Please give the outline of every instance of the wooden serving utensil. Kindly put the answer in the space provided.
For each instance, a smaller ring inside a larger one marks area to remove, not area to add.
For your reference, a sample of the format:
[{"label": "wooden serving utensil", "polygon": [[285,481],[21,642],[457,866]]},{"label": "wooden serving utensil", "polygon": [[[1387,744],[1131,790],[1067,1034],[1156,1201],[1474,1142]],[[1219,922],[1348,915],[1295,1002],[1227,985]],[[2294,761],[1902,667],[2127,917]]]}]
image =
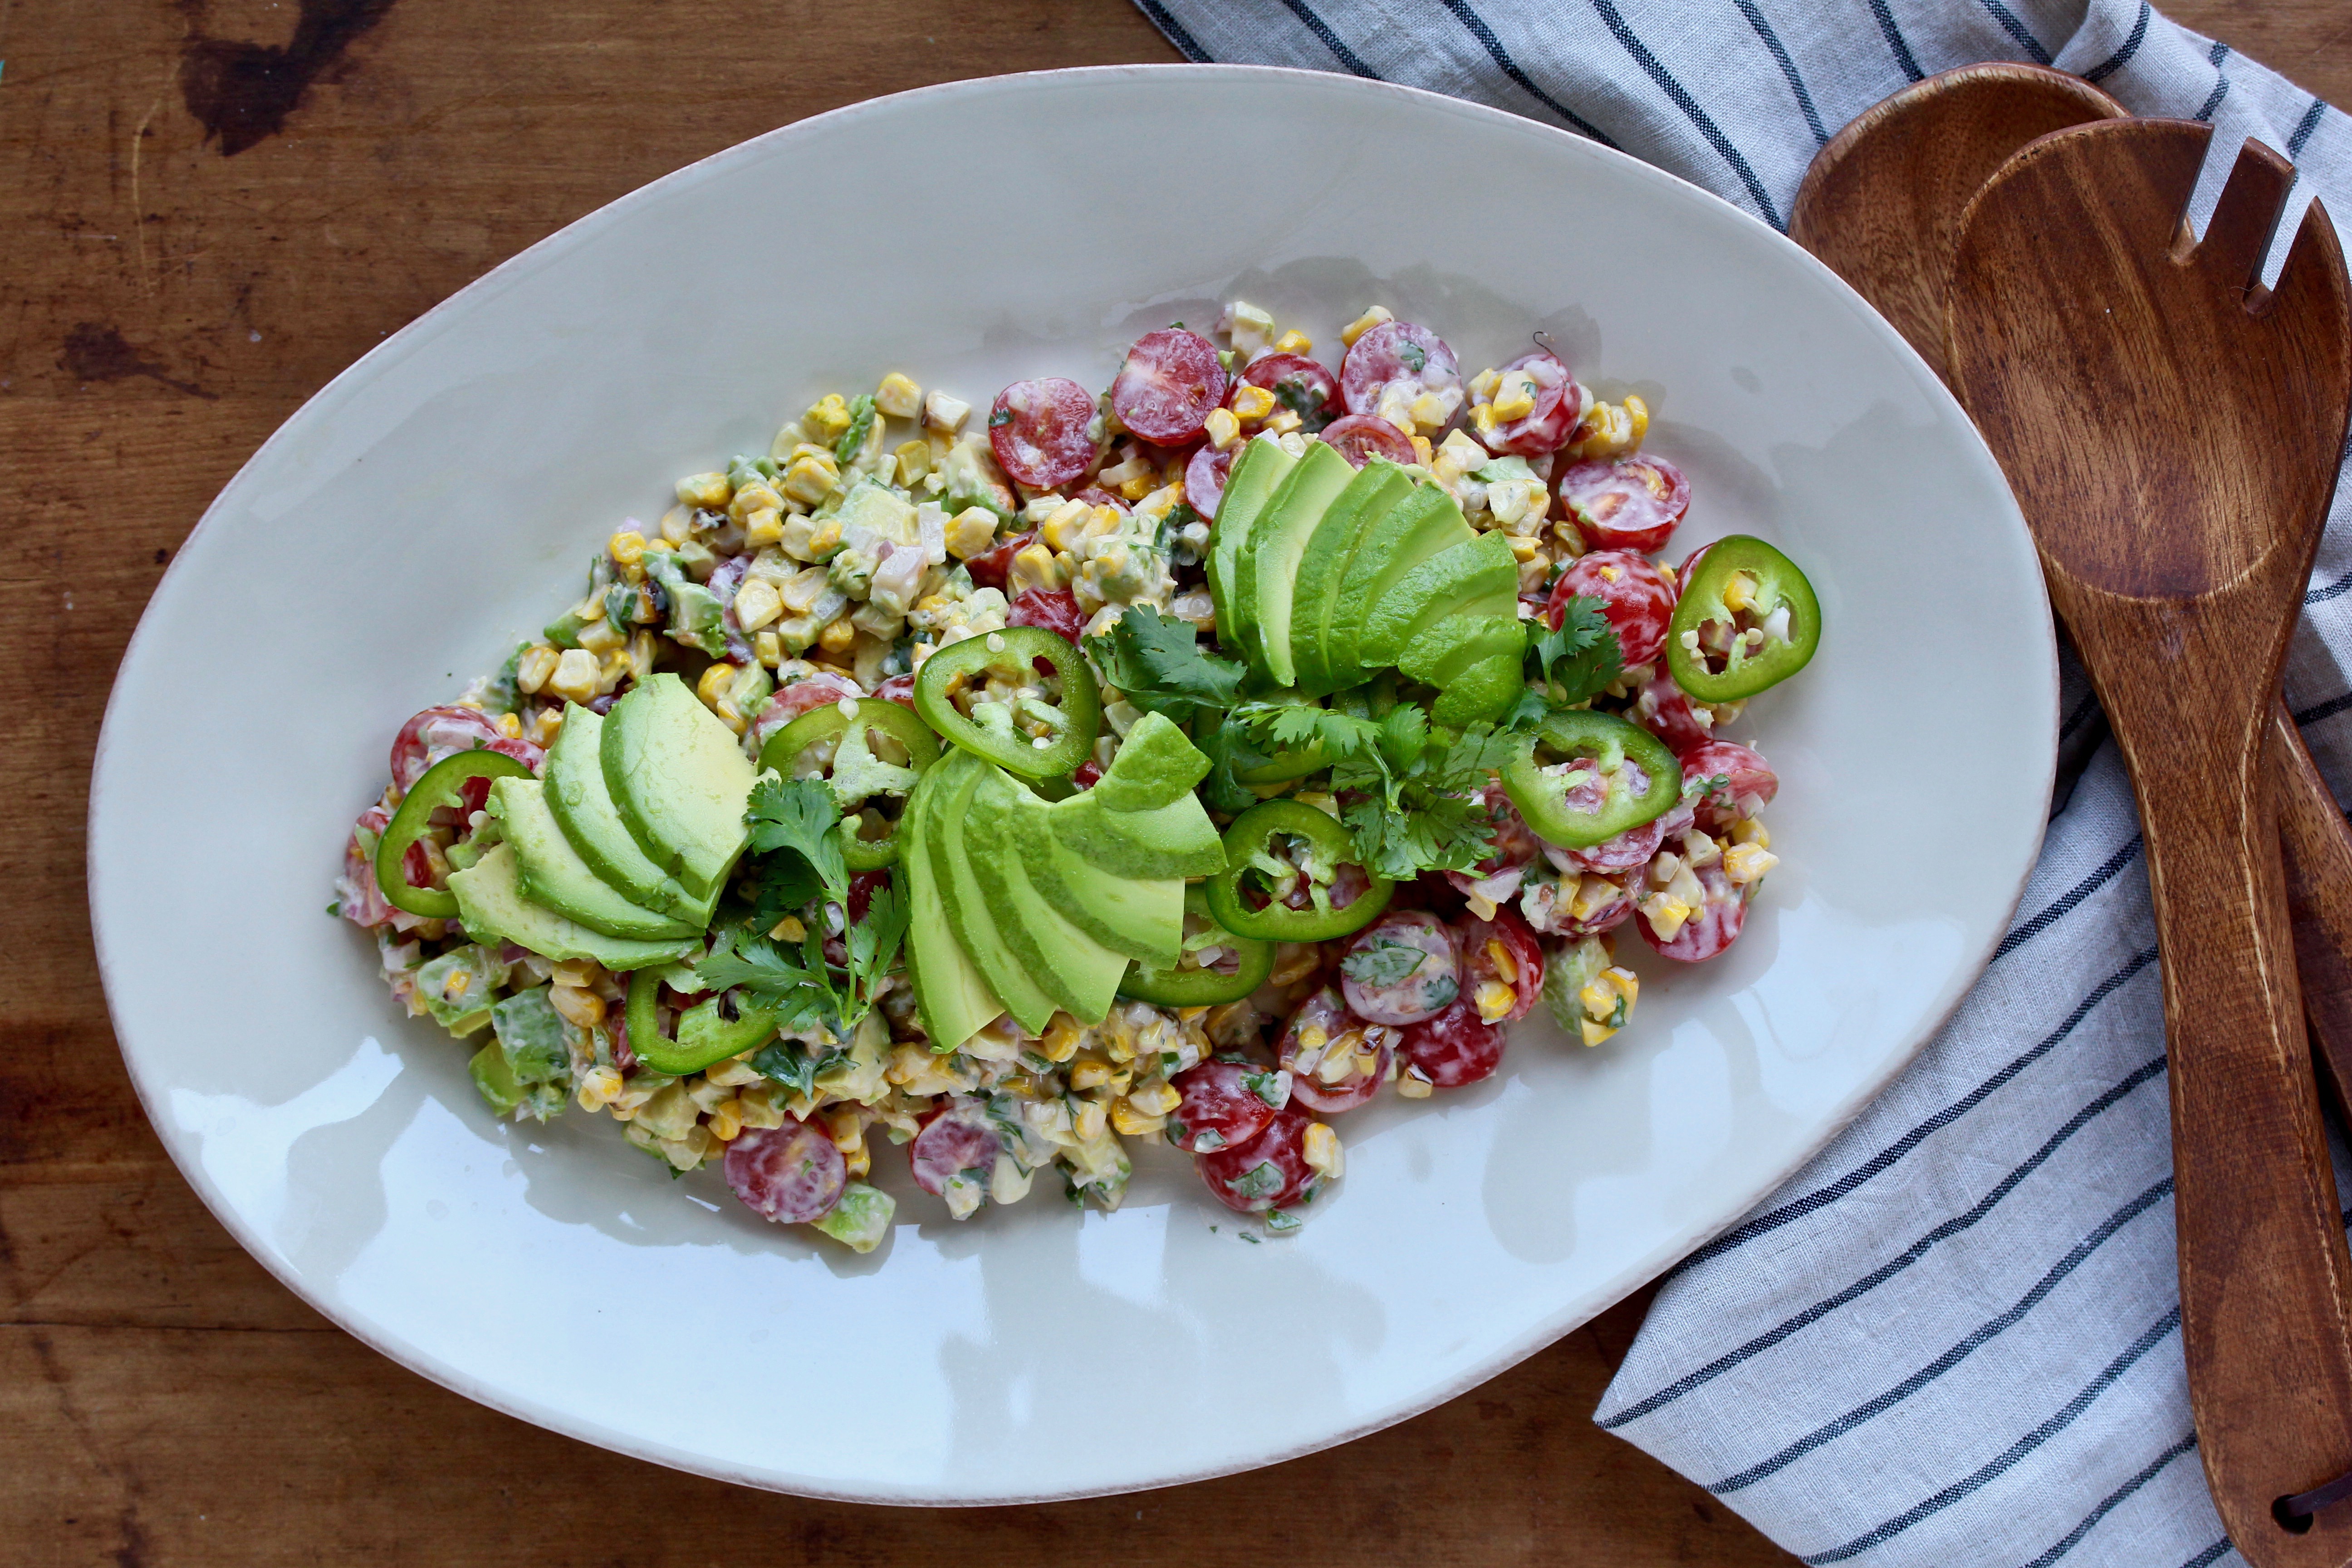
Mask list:
[{"label": "wooden serving utensil", "polygon": [[[1993,62],[1943,72],[1898,91],[1848,124],[1812,160],[1794,204],[1789,233],[1878,309],[1936,373],[1947,380],[1945,329],[1951,261],[1966,205],[2009,158],[2042,135],[2081,123],[2129,117],[2123,104],[2076,76],[2024,63]],[[2352,1127],[2352,829],[2313,762],[2282,700],[2273,705],[2267,763],[2277,812],[2305,1017],[2317,1049],[2323,1087],[2347,1127]]]},{"label": "wooden serving utensil", "polygon": [[2305,214],[2275,289],[2257,282],[2293,170],[2275,152],[2247,144],[2200,243],[2186,247],[2182,222],[2211,131],[2201,123],[2108,119],[2046,135],[2006,163],[1969,205],[1953,262],[1948,343],[1950,378],[2003,467],[2034,534],[2053,601],[2069,624],[2131,772],[2141,814],[2161,952],[2171,1099],[2184,1345],[2203,1464],[2216,1505],[2237,1548],[2262,1568],[2335,1568],[2352,1557],[2352,1511],[2289,1518],[2282,1501],[2352,1470],[2352,1277],[2305,1047],[2264,750],[2273,698],[2352,410],[2352,292],[2332,225],[2315,202]]}]

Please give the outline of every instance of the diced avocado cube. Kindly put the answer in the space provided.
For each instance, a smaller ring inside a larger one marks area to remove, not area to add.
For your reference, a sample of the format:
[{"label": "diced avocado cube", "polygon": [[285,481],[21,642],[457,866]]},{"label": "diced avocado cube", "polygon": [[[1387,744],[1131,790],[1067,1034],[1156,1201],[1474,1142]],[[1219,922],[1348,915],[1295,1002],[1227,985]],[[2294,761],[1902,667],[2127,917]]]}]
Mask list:
[{"label": "diced avocado cube", "polygon": [[992,512],[1003,521],[1012,521],[1017,502],[984,437],[969,434],[946,452],[939,468],[946,512],[952,516],[973,505]]},{"label": "diced avocado cube", "polygon": [[895,1211],[895,1201],[889,1194],[861,1182],[848,1184],[832,1209],[811,1224],[815,1228],[859,1254],[870,1253],[888,1235]]},{"label": "diced avocado cube", "polygon": [[504,973],[487,950],[476,943],[467,943],[452,949],[421,966],[415,973],[416,994],[436,1022],[460,1038],[473,1034],[491,1022],[491,1004],[497,982]]},{"label": "diced avocado cube", "polygon": [[492,1027],[513,1079],[520,1084],[559,1083],[568,1085],[571,1074],[571,1041],[577,1029],[553,1009],[549,986],[541,985],[501,998],[490,1010]]},{"label": "diced avocado cube", "polygon": [[575,611],[569,610],[544,626],[542,635],[545,640],[555,647],[567,649],[578,647],[579,634],[589,623]]},{"label": "diced avocado cube", "polygon": [[716,658],[726,652],[727,641],[723,623],[724,606],[711,591],[692,581],[670,552],[648,552],[645,559],[647,572],[661,586],[669,602],[667,631],[674,640],[697,647]]},{"label": "diced avocado cube", "polygon": [[515,1078],[499,1045],[494,1041],[482,1047],[469,1060],[469,1073],[479,1093],[500,1117],[511,1115],[526,1099],[526,1089]]}]

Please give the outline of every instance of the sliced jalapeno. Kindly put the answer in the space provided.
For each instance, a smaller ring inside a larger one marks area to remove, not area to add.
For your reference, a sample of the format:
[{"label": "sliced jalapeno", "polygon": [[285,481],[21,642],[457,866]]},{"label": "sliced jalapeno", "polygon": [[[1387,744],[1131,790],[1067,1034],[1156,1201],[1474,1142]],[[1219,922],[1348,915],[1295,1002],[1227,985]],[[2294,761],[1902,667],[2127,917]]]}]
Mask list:
[{"label": "sliced jalapeno", "polygon": [[[1082,653],[1067,641],[1038,626],[1013,626],[952,644],[929,656],[917,675],[913,699],[921,719],[948,742],[1024,778],[1042,779],[1069,774],[1089,758],[1100,722],[1100,689]],[[1049,679],[1057,691],[1044,689]]]},{"label": "sliced jalapeno", "polygon": [[1709,704],[1749,698],[1800,671],[1817,649],[1822,626],[1818,600],[1805,574],[1778,549],[1752,536],[1731,535],[1710,545],[1681,587],[1667,637],[1666,658],[1671,678],[1686,694]]},{"label": "sliced jalapeno", "polygon": [[776,1015],[772,1011],[738,1006],[729,995],[712,996],[679,1013],[674,1039],[660,1032],[657,1006],[662,982],[660,967],[636,970],[631,978],[625,1013],[630,1051],[652,1071],[677,1078],[696,1072],[754,1048],[775,1033]]},{"label": "sliced jalapeno", "polygon": [[454,753],[427,770],[412,787],[383,832],[374,860],[375,876],[383,897],[397,909],[426,918],[449,919],[459,914],[456,896],[446,890],[411,883],[403,866],[409,850],[433,825],[431,816],[439,808],[481,809],[478,802],[469,804],[467,787],[473,780],[530,775],[529,765],[501,752],[482,749]]},{"label": "sliced jalapeno", "polygon": [[[1175,1007],[1216,1005],[1246,997],[1267,981],[1275,963],[1275,942],[1238,936],[1219,925],[1209,909],[1205,889],[1196,883],[1185,889],[1186,931],[1183,942],[1185,962],[1172,969],[1159,969],[1133,962],[1118,987],[1118,994],[1159,1005]],[[1214,949],[1219,956],[1205,965],[1199,963],[1202,955]]]},{"label": "sliced jalapeno", "polygon": [[[1289,798],[1262,803],[1239,816],[1223,837],[1228,868],[1204,884],[1209,912],[1228,932],[1268,942],[1317,942],[1348,934],[1370,923],[1387,907],[1395,887],[1391,880],[1372,876],[1359,863],[1351,834],[1325,812]],[[1337,898],[1360,878],[1365,885],[1343,901]]]},{"label": "sliced jalapeno", "polygon": [[1664,815],[1682,796],[1682,771],[1673,753],[1654,735],[1622,719],[1588,710],[1554,712],[1529,736],[1500,773],[1507,793],[1530,828],[1542,839],[1567,849],[1591,847]]},{"label": "sliced jalapeno", "polygon": [[[839,833],[845,864],[851,871],[875,870],[895,864],[898,858],[897,818],[919,775],[939,758],[938,741],[920,718],[897,702],[869,698],[856,700],[848,714],[838,701],[805,711],[770,738],[761,747],[758,767],[789,778],[809,775],[800,772],[804,754],[830,742],[822,769],[843,815]],[[902,765],[877,755],[873,748],[877,736],[906,752],[908,761]],[[881,803],[893,801],[898,810],[887,812]]]}]

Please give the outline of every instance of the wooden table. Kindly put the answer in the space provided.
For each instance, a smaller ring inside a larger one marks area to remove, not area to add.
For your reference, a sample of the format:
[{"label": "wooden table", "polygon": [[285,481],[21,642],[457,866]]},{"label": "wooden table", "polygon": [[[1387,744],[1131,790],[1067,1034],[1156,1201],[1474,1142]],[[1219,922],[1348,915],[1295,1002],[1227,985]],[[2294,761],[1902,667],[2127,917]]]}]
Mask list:
[{"label": "wooden table", "polygon": [[[0,458],[11,538],[0,668],[15,693],[0,751],[0,797],[15,803],[0,849],[0,1555],[25,1564],[702,1563],[1219,1562],[1634,1564],[1792,1563],[1705,1493],[1590,1424],[1589,1415],[1640,1321],[1639,1298],[1455,1403],[1356,1444],[1253,1474],[1156,1493],[1052,1506],[939,1511],[858,1508],[747,1491],[612,1456],[469,1404],[360,1346],[271,1280],[195,1202],[140,1113],[110,1032],[87,933],[82,874],[86,783],[103,703],[120,654],[163,567],[211,497],[282,418],[376,342],[506,257],[635,186],[782,121],[929,82],[1029,68],[1177,58],[1127,0],[867,0],[867,4],[481,0],[435,6],[359,1],[91,4],[0,5]],[[2341,103],[2352,100],[2352,20],[2338,0],[2192,0],[2171,12]],[[241,766],[257,740],[299,745],[305,711],[356,676],[324,647],[269,694],[219,691],[188,670],[189,700],[221,704],[224,763]]]}]

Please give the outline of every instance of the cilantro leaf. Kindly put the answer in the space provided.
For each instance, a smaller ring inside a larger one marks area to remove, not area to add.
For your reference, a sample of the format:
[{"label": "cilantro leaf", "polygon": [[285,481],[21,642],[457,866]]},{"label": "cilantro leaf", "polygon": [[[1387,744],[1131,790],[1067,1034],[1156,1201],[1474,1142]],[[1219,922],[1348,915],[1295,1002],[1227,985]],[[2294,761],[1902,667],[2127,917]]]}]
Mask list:
[{"label": "cilantro leaf", "polygon": [[1087,639],[1087,650],[1108,684],[1128,695],[1128,700],[1139,710],[1158,712],[1181,723],[1201,710],[1231,708],[1246,668],[1239,662],[1202,650],[1192,624],[1162,614],[1150,605],[1139,605],[1129,608],[1114,625]]},{"label": "cilantro leaf", "polygon": [[835,1049],[816,1054],[786,1040],[776,1040],[753,1055],[749,1064],[754,1070],[806,1098],[814,1098],[816,1078],[847,1060],[847,1053]]},{"label": "cilantro leaf", "polygon": [[763,855],[786,850],[798,855],[814,875],[830,900],[842,903],[847,897],[848,876],[836,830],[841,817],[830,786],[819,779],[787,780],[765,774],[753,785],[746,813],[751,851]]},{"label": "cilantro leaf", "polygon": [[1348,955],[1341,963],[1342,973],[1367,987],[1378,989],[1395,986],[1419,970],[1429,955],[1419,947],[1383,939]]},{"label": "cilantro leaf", "polygon": [[735,928],[719,932],[709,954],[693,965],[701,985],[715,992],[739,988],[751,995],[759,1006],[777,1012],[777,1028],[785,1033],[805,1032],[822,1026],[840,1033],[842,1007],[824,962],[821,937],[810,931],[798,961],[774,941]]},{"label": "cilantro leaf", "polygon": [[1604,601],[1580,595],[1568,601],[1559,630],[1544,629],[1530,640],[1530,651],[1537,663],[1539,680],[1552,701],[1567,707],[1586,700],[1612,683],[1623,671],[1622,654],[1617,637],[1606,619]]}]

